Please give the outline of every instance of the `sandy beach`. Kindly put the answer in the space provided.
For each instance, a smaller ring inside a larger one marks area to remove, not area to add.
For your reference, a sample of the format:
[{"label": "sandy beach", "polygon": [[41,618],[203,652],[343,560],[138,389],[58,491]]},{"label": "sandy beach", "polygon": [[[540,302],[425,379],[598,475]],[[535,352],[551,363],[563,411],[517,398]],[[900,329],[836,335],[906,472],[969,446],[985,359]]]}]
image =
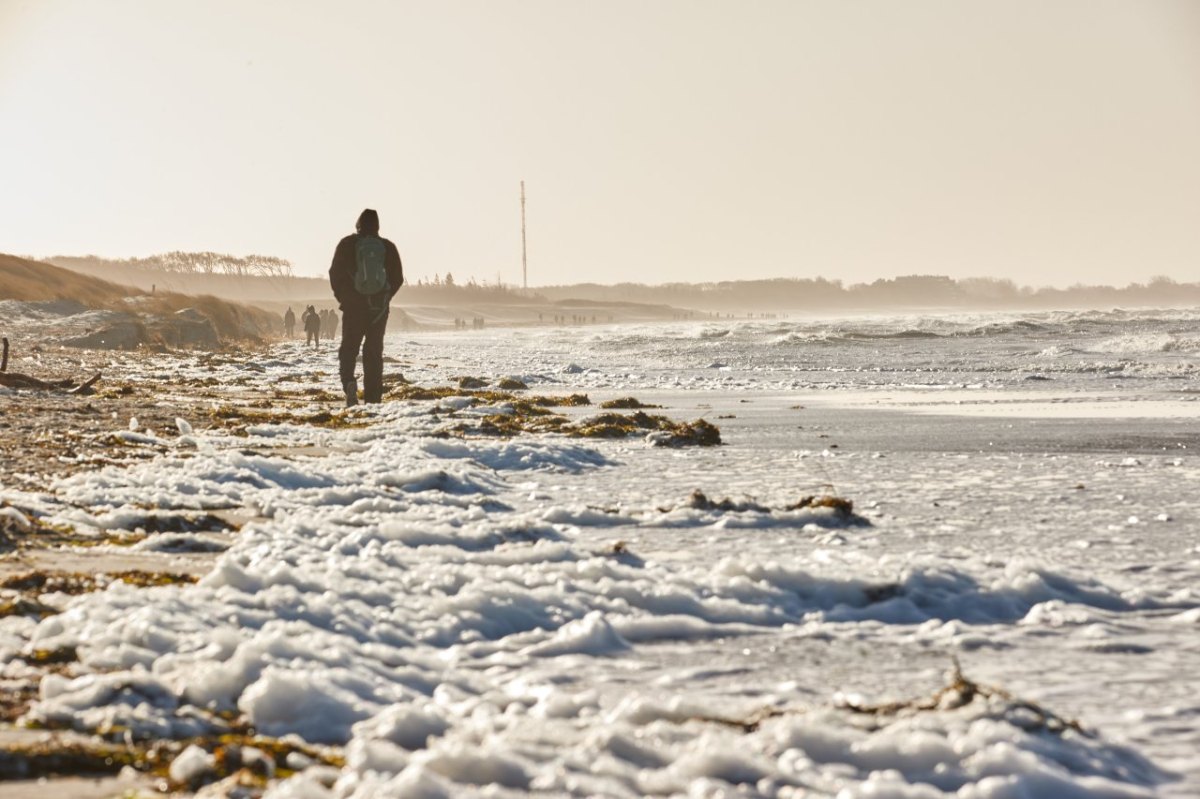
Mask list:
[{"label": "sandy beach", "polygon": [[[1194,377],[1108,380],[1102,354],[1031,389],[1024,364],[997,374],[975,340],[953,336],[894,345],[893,356],[779,343],[803,328],[685,325],[390,336],[387,402],[343,412],[327,391],[334,355],[289,342],[234,356],[132,356],[113,372],[112,397],[33,404],[24,392],[0,394],[5,420],[30,444],[67,425],[71,448],[53,442],[39,468],[18,459],[0,483],[10,550],[2,574],[105,571],[115,575],[73,591],[9,588],[4,596],[29,603],[0,621],[10,722],[7,768],[48,728],[126,750],[140,786],[259,792],[270,797],[404,795],[735,795],[1005,795],[1018,789],[1095,796],[1190,796],[1200,779],[1196,712],[1198,523],[1190,492],[1200,473]],[[720,428],[721,446],[658,446],[653,429],[595,433],[601,413],[643,414],[684,422],[703,418]],[[1048,337],[1081,349],[1085,343],[1065,329],[1030,341],[990,341],[1042,365]],[[977,360],[977,374],[921,368],[930,346]],[[267,775],[221,765],[233,750],[273,760]],[[1148,351],[1144,366],[1123,352],[1121,372],[1164,369]],[[601,403],[631,397],[652,408],[608,410]],[[847,372],[859,356],[889,367]],[[589,405],[535,403],[582,394]],[[1146,410],[1109,415],[1114,401]],[[500,380],[529,386],[501,393]],[[457,389],[470,376],[484,387]]]}]

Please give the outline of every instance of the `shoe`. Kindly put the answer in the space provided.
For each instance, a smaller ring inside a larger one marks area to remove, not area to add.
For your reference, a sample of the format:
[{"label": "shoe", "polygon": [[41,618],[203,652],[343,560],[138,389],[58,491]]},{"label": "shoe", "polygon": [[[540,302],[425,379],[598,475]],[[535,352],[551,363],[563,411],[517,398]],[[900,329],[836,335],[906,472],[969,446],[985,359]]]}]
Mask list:
[{"label": "shoe", "polygon": [[346,407],[352,407],[358,405],[358,390],[356,380],[352,379],[347,381],[343,382],[343,387],[346,403]]}]

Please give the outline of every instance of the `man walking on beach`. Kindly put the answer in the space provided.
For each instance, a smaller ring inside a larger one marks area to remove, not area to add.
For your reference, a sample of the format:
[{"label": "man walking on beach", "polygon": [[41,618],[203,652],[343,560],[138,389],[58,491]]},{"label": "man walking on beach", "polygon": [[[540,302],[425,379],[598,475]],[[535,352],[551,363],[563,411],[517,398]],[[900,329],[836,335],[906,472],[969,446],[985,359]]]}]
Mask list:
[{"label": "man walking on beach", "polygon": [[284,324],[287,338],[291,339],[294,335],[294,331],[296,322],[296,317],[292,308],[289,306],[284,316]]},{"label": "man walking on beach", "polygon": [[390,300],[403,283],[402,263],[397,248],[392,242],[379,236],[379,217],[374,209],[365,209],[360,215],[356,224],[356,233],[343,238],[337,245],[329,273],[331,286],[342,312],[342,339],[339,351],[339,370],[347,407],[357,405],[357,386],[355,368],[360,348],[363,362],[363,396],[366,403],[378,403],[382,400],[383,340],[386,328]]}]

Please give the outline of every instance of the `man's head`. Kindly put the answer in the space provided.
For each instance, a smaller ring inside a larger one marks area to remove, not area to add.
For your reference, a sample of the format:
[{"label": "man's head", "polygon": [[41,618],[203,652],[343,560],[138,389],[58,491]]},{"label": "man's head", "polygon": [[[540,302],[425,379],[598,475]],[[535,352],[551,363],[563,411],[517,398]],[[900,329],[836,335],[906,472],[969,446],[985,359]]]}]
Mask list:
[{"label": "man's head", "polygon": [[379,230],[379,219],[378,214],[375,210],[367,208],[363,210],[358,219],[356,225],[357,232],[365,234],[378,234]]}]

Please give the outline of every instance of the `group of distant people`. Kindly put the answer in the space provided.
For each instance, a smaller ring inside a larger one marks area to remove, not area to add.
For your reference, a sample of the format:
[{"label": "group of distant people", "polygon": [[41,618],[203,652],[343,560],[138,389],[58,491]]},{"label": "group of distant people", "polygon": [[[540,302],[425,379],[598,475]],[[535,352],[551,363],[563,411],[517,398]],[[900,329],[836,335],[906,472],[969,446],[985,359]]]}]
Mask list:
[{"label": "group of distant people", "polygon": [[[305,308],[300,317],[301,326],[306,336],[306,345],[318,346],[321,338],[330,339],[335,338],[338,333],[340,318],[335,309],[323,309],[318,311],[315,306],[310,304]],[[286,336],[290,338],[294,337],[297,319],[293,309],[289,307],[283,317]]]},{"label": "group of distant people", "polygon": [[[474,317],[470,320],[469,327],[472,329],[479,330],[485,328],[485,321],[483,317]],[[455,329],[468,329],[468,320],[455,317],[454,322]]]},{"label": "group of distant people", "polygon": [[[564,325],[568,324],[577,325],[587,324],[589,321],[587,316],[583,315],[563,315],[553,315],[553,323],[559,325]],[[590,318],[590,323],[595,324],[598,322],[598,317],[593,314]],[[610,314],[608,317],[608,322],[614,322],[614,317]],[[543,315],[539,313],[539,322],[543,322]]]}]

